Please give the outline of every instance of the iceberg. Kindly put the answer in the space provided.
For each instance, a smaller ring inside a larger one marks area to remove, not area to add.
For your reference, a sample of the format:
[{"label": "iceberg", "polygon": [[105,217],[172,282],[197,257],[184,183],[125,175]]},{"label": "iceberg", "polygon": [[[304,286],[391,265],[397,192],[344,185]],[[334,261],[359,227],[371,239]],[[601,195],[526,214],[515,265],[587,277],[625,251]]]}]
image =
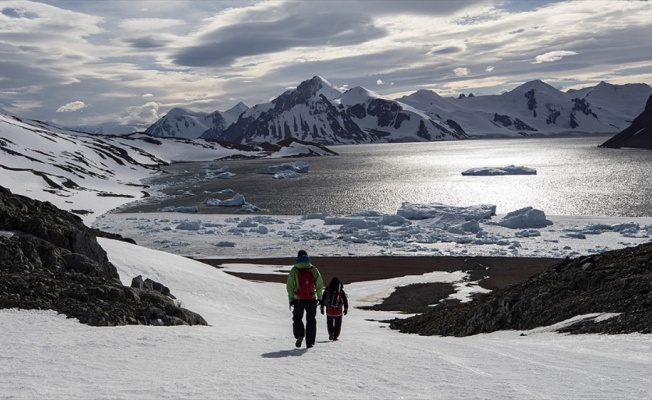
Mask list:
[{"label": "iceberg", "polygon": [[465,176],[483,176],[506,175],[536,175],[537,172],[536,169],[530,168],[523,166],[518,166],[511,165],[504,167],[490,167],[472,168],[462,172],[461,174]]},{"label": "iceberg", "polygon": [[235,196],[230,199],[222,200],[212,198],[204,200],[204,204],[208,206],[234,207],[244,206],[245,200],[244,196],[240,194],[236,194]]},{"label": "iceberg", "polygon": [[515,229],[538,228],[546,227],[554,223],[546,219],[545,214],[542,210],[535,209],[530,206],[514,211],[507,214],[499,221],[494,224]]},{"label": "iceberg", "polygon": [[415,220],[437,218],[442,219],[460,217],[466,220],[483,220],[495,215],[496,205],[477,205],[464,207],[450,206],[438,203],[424,204],[419,204],[404,202],[398,210],[397,214],[409,220]]},{"label": "iceberg", "polygon": [[309,168],[309,163],[302,161],[297,161],[295,162],[290,162],[256,169],[255,172],[259,174],[268,174],[272,175],[276,174],[281,171],[293,171],[297,173],[307,173]]}]

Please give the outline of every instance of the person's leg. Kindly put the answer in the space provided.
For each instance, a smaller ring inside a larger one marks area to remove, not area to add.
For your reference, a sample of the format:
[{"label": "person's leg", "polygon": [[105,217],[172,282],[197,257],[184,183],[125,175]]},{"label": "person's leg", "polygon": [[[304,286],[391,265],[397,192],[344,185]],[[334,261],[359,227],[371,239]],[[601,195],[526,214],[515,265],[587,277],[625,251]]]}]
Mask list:
[{"label": "person's leg", "polygon": [[316,322],[317,304],[317,300],[313,300],[313,301],[305,303],[306,317],[306,347],[310,348],[314,345],[316,337]]},{"label": "person's leg", "polygon": [[342,322],[343,318],[341,314],[340,316],[334,318],[333,336],[333,340],[337,340],[341,332]]},{"label": "person's leg", "polygon": [[329,340],[333,340],[333,327],[334,325],[332,316],[327,316],[327,328],[329,336]]},{"label": "person's leg", "polygon": [[296,340],[297,338],[296,346],[299,347],[301,346],[301,342],[305,335],[305,330],[303,322],[304,306],[301,301],[296,301],[293,310],[293,333]]}]

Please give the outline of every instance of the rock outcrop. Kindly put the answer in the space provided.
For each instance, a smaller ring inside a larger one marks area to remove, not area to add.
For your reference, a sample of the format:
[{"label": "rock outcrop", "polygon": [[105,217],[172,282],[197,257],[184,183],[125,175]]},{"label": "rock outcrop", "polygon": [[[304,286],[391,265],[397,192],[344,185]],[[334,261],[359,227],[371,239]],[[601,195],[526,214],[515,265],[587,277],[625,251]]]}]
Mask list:
[{"label": "rock outcrop", "polygon": [[[173,297],[155,289],[153,284],[140,288],[133,288],[122,285],[116,268],[109,261],[106,253],[96,240],[97,231],[86,227],[78,216],[59,209],[52,205],[14,194],[0,186],[0,308],[41,309],[51,309],[93,326],[110,326],[130,324],[162,325],[199,324],[206,325],[206,321],[199,315],[180,307]],[[115,235],[111,236],[115,239],[121,239]]]},{"label": "rock outcrop", "polygon": [[637,148],[652,149],[652,97],[651,95],[647,102],[644,110],[633,122],[631,126],[630,126],[602,144],[600,147],[615,148]]},{"label": "rock outcrop", "polygon": [[552,325],[578,316],[599,313],[617,314],[608,318],[588,318],[559,330],[560,332],[617,334],[638,332],[652,334],[652,242],[642,245],[564,261],[522,283],[483,295],[468,303],[438,306],[422,314],[405,319],[398,319],[391,321],[390,327],[405,333],[416,333],[422,335],[465,336],[502,330],[529,330]]}]

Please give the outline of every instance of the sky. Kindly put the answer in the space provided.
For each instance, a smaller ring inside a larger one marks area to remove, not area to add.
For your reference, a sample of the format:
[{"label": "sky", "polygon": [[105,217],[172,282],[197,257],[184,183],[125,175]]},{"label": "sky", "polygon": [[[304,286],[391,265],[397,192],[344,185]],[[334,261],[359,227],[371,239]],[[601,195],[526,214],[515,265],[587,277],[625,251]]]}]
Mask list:
[{"label": "sky", "polygon": [[135,0],[91,1],[57,0],[27,1],[4,0],[0,4],[0,108],[15,115],[72,126],[114,123],[149,126],[174,106],[203,112],[224,111],[241,101],[250,106],[266,102],[318,74],[339,88],[362,86],[393,99],[420,89],[431,89],[443,96],[497,94],[530,80],[539,79],[563,90],[591,86],[603,81],[615,84],[652,83],[652,67],[649,62],[652,42],[645,39],[652,29],[652,3],[648,1],[535,1],[531,0],[401,1],[354,0],[304,1],[161,1]]}]

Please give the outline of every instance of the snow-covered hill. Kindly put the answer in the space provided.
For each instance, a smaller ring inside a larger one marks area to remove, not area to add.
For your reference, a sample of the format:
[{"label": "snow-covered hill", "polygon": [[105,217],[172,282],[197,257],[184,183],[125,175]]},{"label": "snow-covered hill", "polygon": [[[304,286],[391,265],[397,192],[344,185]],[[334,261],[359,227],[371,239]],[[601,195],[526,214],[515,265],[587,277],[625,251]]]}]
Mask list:
[{"label": "snow-covered hill", "polygon": [[[156,138],[143,134],[134,134],[122,136],[103,136],[89,135],[52,128],[46,124],[17,118],[10,115],[0,114],[0,185],[10,188],[15,193],[51,203],[62,209],[82,215],[87,222],[94,220],[96,216],[125,203],[149,195],[140,180],[158,172],[158,167],[175,161],[208,161],[238,157],[284,157],[292,155],[323,155],[331,152],[308,143],[299,145],[292,143],[269,150],[251,147],[224,145],[215,141],[168,138]],[[92,210],[83,208],[83,204],[95,204]]]}]

